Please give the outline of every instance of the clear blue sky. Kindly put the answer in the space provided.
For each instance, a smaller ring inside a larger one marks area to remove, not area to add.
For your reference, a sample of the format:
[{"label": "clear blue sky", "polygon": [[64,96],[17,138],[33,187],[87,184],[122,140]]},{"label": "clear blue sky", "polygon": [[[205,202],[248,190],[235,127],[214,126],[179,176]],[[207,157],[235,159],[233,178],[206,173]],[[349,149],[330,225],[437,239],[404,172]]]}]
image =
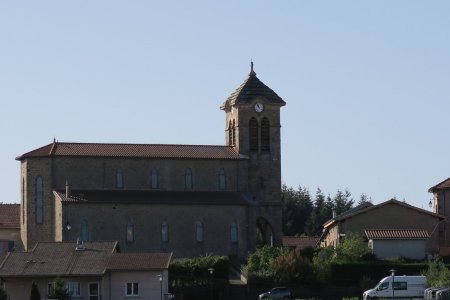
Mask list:
[{"label": "clear blue sky", "polygon": [[337,189],[349,189],[356,199],[365,192],[376,204],[394,197],[427,210],[431,196],[427,189],[450,176],[450,140],[447,135],[450,113],[450,1],[359,1],[110,1],[0,1],[0,167],[0,202],[19,202],[19,164],[14,157],[49,143],[55,138],[60,141],[191,144],[225,144],[224,114],[218,107],[247,77],[251,60],[260,79],[279,94],[288,103],[282,110],[282,181],[291,187],[305,186],[314,194],[317,187],[333,195]]}]

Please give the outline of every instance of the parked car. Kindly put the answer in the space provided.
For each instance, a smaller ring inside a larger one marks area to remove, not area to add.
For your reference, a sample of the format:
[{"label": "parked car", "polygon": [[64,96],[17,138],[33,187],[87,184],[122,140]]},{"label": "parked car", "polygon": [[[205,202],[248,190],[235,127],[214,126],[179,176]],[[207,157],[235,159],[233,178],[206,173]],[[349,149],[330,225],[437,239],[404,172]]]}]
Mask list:
[{"label": "parked car", "polygon": [[276,300],[280,299],[285,300],[290,299],[291,295],[291,291],[286,287],[275,287],[259,295],[259,299],[261,300],[266,299]]}]

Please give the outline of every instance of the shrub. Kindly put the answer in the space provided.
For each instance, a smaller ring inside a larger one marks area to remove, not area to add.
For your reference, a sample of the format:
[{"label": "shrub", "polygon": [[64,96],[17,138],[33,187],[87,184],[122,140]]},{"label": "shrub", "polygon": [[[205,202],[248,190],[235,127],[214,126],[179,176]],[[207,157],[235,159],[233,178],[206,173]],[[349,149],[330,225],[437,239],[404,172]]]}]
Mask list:
[{"label": "shrub", "polygon": [[40,300],[41,298],[41,297],[38,287],[34,281],[32,284],[30,296],[30,300]]}]

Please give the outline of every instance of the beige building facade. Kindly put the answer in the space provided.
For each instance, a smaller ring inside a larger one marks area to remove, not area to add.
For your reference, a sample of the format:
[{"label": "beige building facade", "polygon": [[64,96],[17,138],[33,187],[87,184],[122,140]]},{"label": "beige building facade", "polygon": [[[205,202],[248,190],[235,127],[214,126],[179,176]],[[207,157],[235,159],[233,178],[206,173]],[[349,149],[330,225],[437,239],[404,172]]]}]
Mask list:
[{"label": "beige building facade", "polygon": [[[324,231],[320,239],[321,246],[331,246],[336,247],[345,237],[346,233],[353,232],[365,237],[365,231],[369,230],[373,231],[394,230],[399,231],[408,230],[412,231],[419,230],[427,232],[427,237],[418,239],[416,236],[411,236],[411,239],[410,244],[420,245],[424,244],[426,254],[438,253],[439,249],[439,238],[437,230],[440,223],[444,220],[444,216],[418,208],[401,201],[392,199],[376,205],[368,203],[361,205],[331,219],[324,224]],[[401,237],[404,243],[406,237]],[[418,242],[418,240],[426,242]],[[388,243],[392,243],[392,240]]]},{"label": "beige building facade", "polygon": [[73,241],[79,238],[87,241],[106,240],[118,240],[123,252],[145,252],[162,251],[173,252],[175,257],[189,257],[210,253],[244,257],[259,244],[281,244],[281,139],[280,108],[286,104],[277,94],[257,78],[252,65],[249,76],[224,102],[220,108],[225,114],[225,145],[170,145],[148,144],[73,143],[55,141],[17,157],[21,164],[21,208],[20,217],[21,239],[25,249],[30,249],[37,241]]}]

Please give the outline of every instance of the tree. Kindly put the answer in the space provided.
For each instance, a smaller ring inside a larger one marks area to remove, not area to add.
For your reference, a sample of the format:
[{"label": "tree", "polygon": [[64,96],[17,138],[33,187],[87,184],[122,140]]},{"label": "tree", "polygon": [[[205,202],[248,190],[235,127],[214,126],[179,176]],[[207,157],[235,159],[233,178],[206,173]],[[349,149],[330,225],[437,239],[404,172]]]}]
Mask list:
[{"label": "tree", "polygon": [[284,235],[291,235],[291,236],[304,234],[306,227],[306,221],[309,217],[313,209],[313,206],[309,192],[305,187],[299,187],[297,191],[292,188],[293,187],[289,188],[285,185],[283,185],[281,194],[283,222],[283,231]]},{"label": "tree", "polygon": [[336,260],[349,262],[356,261],[363,259],[366,255],[370,254],[370,251],[362,236],[359,234],[351,232],[347,232],[343,240],[336,248]]},{"label": "tree", "polygon": [[34,281],[32,284],[30,296],[30,300],[40,300],[41,298],[41,296],[37,285]]},{"label": "tree", "polygon": [[0,288],[0,300],[7,300],[8,298],[7,294],[3,288]]},{"label": "tree", "polygon": [[426,273],[427,278],[427,282],[430,287],[446,287],[450,285],[450,270],[448,270],[441,258],[437,258],[429,262],[428,270]]},{"label": "tree", "polygon": [[70,300],[71,298],[71,296],[67,289],[66,287],[65,289],[65,282],[61,279],[58,278],[50,290],[49,297],[53,299],[64,300]]}]

